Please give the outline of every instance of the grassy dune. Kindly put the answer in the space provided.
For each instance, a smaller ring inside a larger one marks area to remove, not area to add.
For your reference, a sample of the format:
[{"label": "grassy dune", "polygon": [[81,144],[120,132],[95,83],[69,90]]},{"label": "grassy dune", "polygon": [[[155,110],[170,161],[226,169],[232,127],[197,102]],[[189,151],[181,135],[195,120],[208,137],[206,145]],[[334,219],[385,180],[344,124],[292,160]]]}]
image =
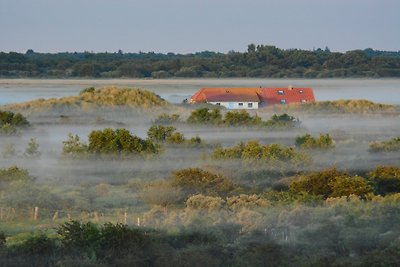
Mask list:
[{"label": "grassy dune", "polygon": [[79,110],[89,111],[98,108],[110,108],[123,107],[139,109],[147,109],[159,107],[167,107],[171,105],[159,96],[149,91],[141,89],[131,88],[106,87],[100,89],[84,90],[80,95],[67,97],[46,99],[39,99],[31,101],[6,105],[4,109],[25,113],[54,111],[62,111]]}]

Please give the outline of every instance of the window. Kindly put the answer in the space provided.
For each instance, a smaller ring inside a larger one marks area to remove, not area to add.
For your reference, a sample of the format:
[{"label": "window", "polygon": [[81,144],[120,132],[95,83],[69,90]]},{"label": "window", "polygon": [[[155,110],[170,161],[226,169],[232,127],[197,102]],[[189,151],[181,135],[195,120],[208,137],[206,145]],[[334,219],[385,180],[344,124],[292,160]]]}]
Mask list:
[{"label": "window", "polygon": [[308,101],[304,99],[303,100],[302,98],[301,103],[306,103]]},{"label": "window", "polygon": [[243,103],[238,103],[238,106],[241,107],[243,106]]},{"label": "window", "polygon": [[217,106],[220,106],[222,104],[220,103],[216,103]]},{"label": "window", "polygon": [[278,95],[284,95],[284,91],[282,90],[278,90]]},{"label": "window", "polygon": [[286,104],[286,100],[285,99],[281,99],[280,102],[282,104]]},{"label": "window", "polygon": [[299,93],[302,94],[305,92],[303,90],[299,90]]},{"label": "window", "polygon": [[248,108],[252,108],[253,107],[253,103],[248,103]]}]

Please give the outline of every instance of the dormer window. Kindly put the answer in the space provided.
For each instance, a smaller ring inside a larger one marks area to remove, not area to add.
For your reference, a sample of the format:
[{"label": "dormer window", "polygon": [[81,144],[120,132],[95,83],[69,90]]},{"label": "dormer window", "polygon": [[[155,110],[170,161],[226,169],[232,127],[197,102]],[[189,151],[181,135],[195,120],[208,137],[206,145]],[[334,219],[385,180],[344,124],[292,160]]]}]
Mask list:
[{"label": "dormer window", "polygon": [[304,99],[303,100],[302,98],[301,103],[306,103],[308,101]]},{"label": "dormer window", "polygon": [[299,90],[299,93],[302,94],[305,92],[303,90]]},{"label": "dormer window", "polygon": [[285,99],[281,99],[280,102],[282,104],[286,104],[286,100]]},{"label": "dormer window", "polygon": [[278,90],[278,95],[284,95],[284,91],[282,90]]}]

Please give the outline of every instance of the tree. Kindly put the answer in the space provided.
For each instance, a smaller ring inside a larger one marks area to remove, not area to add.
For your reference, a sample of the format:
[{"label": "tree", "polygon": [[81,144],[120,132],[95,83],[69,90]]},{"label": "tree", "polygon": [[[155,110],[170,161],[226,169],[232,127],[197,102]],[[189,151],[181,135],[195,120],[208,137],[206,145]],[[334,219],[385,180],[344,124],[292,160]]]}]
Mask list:
[{"label": "tree", "polygon": [[393,166],[378,166],[375,170],[368,173],[368,177],[375,189],[375,193],[383,195],[394,193],[400,193],[400,168]]}]

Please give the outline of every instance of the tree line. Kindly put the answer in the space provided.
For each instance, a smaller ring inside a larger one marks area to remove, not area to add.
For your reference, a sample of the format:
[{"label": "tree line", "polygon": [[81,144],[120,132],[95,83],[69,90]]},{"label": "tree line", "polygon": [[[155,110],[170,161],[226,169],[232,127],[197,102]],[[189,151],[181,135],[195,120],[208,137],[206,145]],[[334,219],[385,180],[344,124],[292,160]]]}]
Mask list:
[{"label": "tree line", "polygon": [[140,78],[203,77],[207,78],[222,77],[263,77],[286,78],[320,78],[343,77],[400,77],[400,52],[381,51],[370,49],[348,51],[344,53],[331,51],[327,48],[310,51],[298,49],[281,49],[274,46],[249,44],[246,52],[235,52],[221,53],[206,51],[188,54],[181,54],[169,53],[165,54],[152,52],[126,53],[119,51],[117,53],[67,52],[51,54],[47,53],[38,53],[30,49],[25,54],[13,52],[5,53],[0,51],[0,77],[39,77],[68,78],[79,77],[102,78],[119,78],[123,77]]}]

